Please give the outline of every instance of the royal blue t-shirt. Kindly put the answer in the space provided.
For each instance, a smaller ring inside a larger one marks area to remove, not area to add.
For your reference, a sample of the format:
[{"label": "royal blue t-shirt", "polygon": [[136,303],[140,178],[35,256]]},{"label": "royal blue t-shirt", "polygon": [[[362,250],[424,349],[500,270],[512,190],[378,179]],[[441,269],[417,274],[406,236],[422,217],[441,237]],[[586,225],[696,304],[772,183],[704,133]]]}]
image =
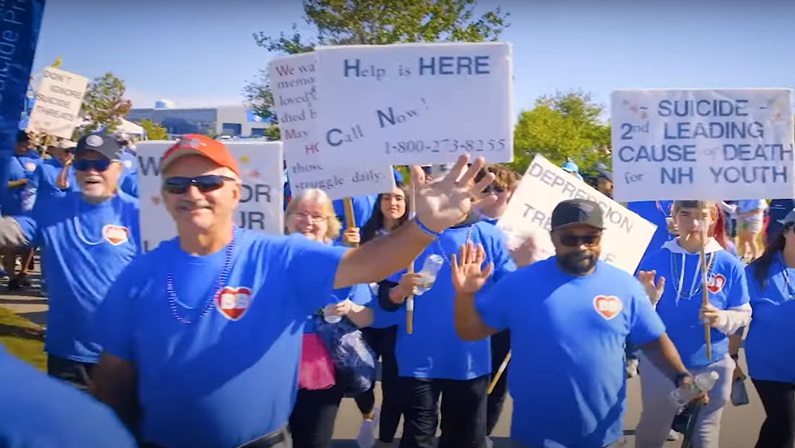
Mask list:
[{"label": "royal blue t-shirt", "polygon": [[68,191],[80,191],[74,173],[74,168],[70,166],[67,172],[68,189],[62,189],[57,186],[57,179],[63,168],[63,164],[54,158],[43,160],[38,166],[32,177],[28,182],[27,187],[35,196],[34,208],[43,207],[48,207],[49,200],[55,198],[62,198]]},{"label": "royal blue t-shirt", "polygon": [[622,437],[622,418],[625,408],[626,386],[625,382],[624,345],[627,338],[638,346],[657,340],[665,331],[665,327],[655,312],[640,283],[630,274],[599,260],[592,275],[576,277],[561,272],[554,256],[547,259],[519,269],[476,296],[476,308],[484,323],[498,331],[510,329],[512,356],[508,383],[513,402],[511,438],[527,446],[550,448],[591,448],[608,446]]},{"label": "royal blue t-shirt", "polygon": [[0,184],[3,186],[0,189],[0,207],[4,216],[18,215],[23,213],[23,202],[25,190],[25,185],[12,188],[7,187],[8,182],[26,179],[30,180],[33,176],[41,160],[35,151],[30,151],[23,155],[14,155],[3,158],[2,167],[2,173],[0,173]]},{"label": "royal blue t-shirt", "polygon": [[0,446],[4,448],[43,448],[47,447],[68,448],[133,448],[137,446],[133,438],[118,420],[113,412],[87,395],[57,380],[52,379],[4,351],[0,343]]},{"label": "royal blue t-shirt", "polygon": [[[457,254],[461,245],[471,238],[473,244],[483,244],[486,255],[486,262],[494,262],[494,272],[484,288],[488,287],[517,268],[504,245],[504,236],[499,228],[485,222],[478,222],[470,226],[448,229],[417,258],[414,265],[415,272],[421,271],[426,258],[433,254],[441,255],[445,261],[438,273],[432,288],[414,299],[413,334],[406,334],[406,315],[405,306],[394,312],[385,311],[375,305],[373,327],[384,328],[397,324],[398,330],[395,351],[400,376],[406,377],[461,380],[473,379],[491,373],[490,339],[465,342],[458,337],[454,325],[454,290],[451,282],[450,261],[451,254]],[[398,282],[402,273],[392,276],[391,280]]]},{"label": "royal blue t-shirt", "polygon": [[[728,337],[717,329],[711,328],[711,359],[707,359],[704,326],[699,317],[702,300],[699,254],[686,254],[675,241],[671,241],[662,249],[650,255],[642,261],[639,270],[648,271],[655,270],[657,276],[665,277],[665,287],[661,298],[656,307],[658,313],[665,324],[669,336],[676,347],[685,366],[689,368],[702,367],[718,361],[728,353]],[[706,251],[708,263],[714,253],[714,260],[708,270],[708,302],[720,310],[736,308],[749,303],[748,291],[742,262],[725,250]],[[678,290],[681,296],[677,300]]]},{"label": "royal blue t-shirt", "polygon": [[47,330],[45,340],[45,351],[50,354],[75,361],[91,363],[97,362],[101,349],[93,333],[95,314],[108,289],[128,263],[140,252],[139,208],[137,199],[121,193],[99,204],[90,204],[82,199],[80,192],[70,192],[63,197],[52,201],[49,207],[35,209],[33,216],[13,217],[20,225],[27,240],[41,249],[43,275],[47,281],[49,298],[47,316]]},{"label": "royal blue t-shirt", "polygon": [[[781,255],[777,254],[768,270],[766,286],[763,290],[753,274],[753,264],[745,268],[753,316],[744,345],[749,376],[756,380],[772,381],[788,383],[795,383],[795,340],[792,329],[795,324],[795,285],[788,286],[783,271],[785,269]],[[785,268],[791,282],[795,281],[795,269]]]},{"label": "royal blue t-shirt", "polygon": [[[376,205],[377,195],[365,195],[351,198],[354,219],[356,227],[362,227],[370,218]],[[342,199],[333,200],[333,207],[336,215],[342,224],[345,225],[344,203]]]},{"label": "royal blue t-shirt", "polygon": [[[206,256],[192,256],[181,250],[177,239],[163,242],[155,249],[135,259],[121,275],[108,293],[99,319],[101,339],[106,352],[134,363],[138,376],[138,396],[142,412],[141,429],[144,441],[172,448],[233,448],[285,426],[293,409],[298,387],[298,366],[304,327],[309,314],[329,303],[337,268],[346,249],[311,241],[300,235],[275,237],[237,228],[234,244]],[[174,280],[171,292],[167,289],[169,275]],[[188,324],[178,321],[177,317],[195,322]]]}]

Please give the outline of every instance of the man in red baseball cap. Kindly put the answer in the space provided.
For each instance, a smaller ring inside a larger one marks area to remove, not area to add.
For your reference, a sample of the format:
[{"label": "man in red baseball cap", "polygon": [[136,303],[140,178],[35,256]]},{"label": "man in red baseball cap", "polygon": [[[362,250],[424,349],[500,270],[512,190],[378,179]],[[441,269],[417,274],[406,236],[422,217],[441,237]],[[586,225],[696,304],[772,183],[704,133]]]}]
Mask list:
[{"label": "man in red baseball cap", "polygon": [[379,281],[407,265],[446,228],[459,223],[472,207],[471,200],[493,180],[493,174],[476,183],[472,180],[485,162],[479,158],[467,169],[468,157],[461,157],[446,178],[427,184],[421,169],[413,169],[413,182],[417,183],[416,220],[387,235],[352,250],[314,242],[300,235],[286,236],[265,235],[234,226],[233,216],[241,195],[238,164],[222,143],[201,135],[186,135],[165,153],[161,161],[163,202],[176,223],[178,236],[135,260],[112,288],[101,311],[101,338],[105,351],[93,376],[96,397],[111,406],[148,447],[180,448],[290,447],[290,436],[286,426],[296,399],[303,328],[308,315],[334,302],[332,290]]}]

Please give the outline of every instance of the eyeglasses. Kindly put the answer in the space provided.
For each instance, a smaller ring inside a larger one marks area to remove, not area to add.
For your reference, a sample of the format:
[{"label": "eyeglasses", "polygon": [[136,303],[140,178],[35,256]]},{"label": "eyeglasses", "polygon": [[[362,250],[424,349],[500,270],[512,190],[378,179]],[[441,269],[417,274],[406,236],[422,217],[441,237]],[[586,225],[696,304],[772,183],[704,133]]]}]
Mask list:
[{"label": "eyeglasses", "polygon": [[484,189],[484,193],[493,193],[497,194],[505,192],[505,189],[499,186],[492,184],[490,184],[490,185],[485,188],[487,189]]},{"label": "eyeglasses", "polygon": [[184,194],[189,190],[190,186],[194,186],[202,193],[208,193],[220,189],[226,181],[231,181],[236,180],[230,177],[221,175],[203,175],[195,177],[174,177],[166,178],[163,183],[162,189],[168,193],[176,195]]},{"label": "eyeglasses", "polygon": [[602,235],[599,233],[584,235],[577,235],[569,234],[563,233],[565,234],[561,234],[559,238],[562,245],[568,247],[579,247],[584,245],[590,247],[594,246],[598,244]]},{"label": "eyeglasses", "polygon": [[110,167],[111,161],[107,159],[78,159],[73,162],[73,166],[76,171],[86,171],[93,170],[99,172],[104,172]]},{"label": "eyeglasses", "polygon": [[293,215],[300,218],[307,220],[311,222],[320,222],[325,220],[328,219],[328,216],[317,214],[311,214],[304,212],[294,212]]}]

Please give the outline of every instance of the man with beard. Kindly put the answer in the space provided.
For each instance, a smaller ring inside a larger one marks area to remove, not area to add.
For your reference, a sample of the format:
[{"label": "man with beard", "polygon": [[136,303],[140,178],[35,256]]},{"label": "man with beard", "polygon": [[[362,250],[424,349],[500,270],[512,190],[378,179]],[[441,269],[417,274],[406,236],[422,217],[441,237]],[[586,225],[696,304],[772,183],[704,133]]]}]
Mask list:
[{"label": "man with beard", "polygon": [[691,379],[640,283],[629,274],[598,259],[601,252],[600,243],[603,230],[603,211],[596,202],[579,199],[560,202],[551,215],[551,234],[556,256],[519,269],[474,298],[494,269],[490,263],[483,269],[484,252],[482,247],[462,246],[459,257],[452,258],[452,280],[455,290],[455,326],[461,339],[469,341],[479,340],[507,328],[512,333],[512,354],[509,388],[514,401],[511,436],[515,447],[597,447],[620,446],[622,436],[622,421],[625,405],[624,343],[627,338],[638,344],[671,379],[671,388],[685,386]]}]

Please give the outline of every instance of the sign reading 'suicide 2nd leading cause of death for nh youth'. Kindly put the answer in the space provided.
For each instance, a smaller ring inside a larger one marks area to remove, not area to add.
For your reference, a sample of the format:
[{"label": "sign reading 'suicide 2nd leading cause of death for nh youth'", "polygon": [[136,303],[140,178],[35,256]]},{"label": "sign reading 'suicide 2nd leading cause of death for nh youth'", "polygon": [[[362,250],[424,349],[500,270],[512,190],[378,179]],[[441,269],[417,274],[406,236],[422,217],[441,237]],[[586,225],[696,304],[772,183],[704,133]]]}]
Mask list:
[{"label": "sign reading 'suicide 2nd leading cause of death for nh youth'", "polygon": [[630,90],[613,92],[611,104],[614,198],[619,201],[704,199],[730,200],[795,197],[793,146],[793,121],[790,89],[728,89],[724,90]]},{"label": "sign reading 'suicide 2nd leading cause of death for nh youth'", "polygon": [[407,44],[378,46],[319,47],[317,51],[319,92],[316,127],[320,133],[320,159],[325,166],[339,166],[354,163],[403,165],[453,162],[462,154],[485,157],[489,162],[507,162],[512,160],[512,60],[510,43],[480,43]]}]

